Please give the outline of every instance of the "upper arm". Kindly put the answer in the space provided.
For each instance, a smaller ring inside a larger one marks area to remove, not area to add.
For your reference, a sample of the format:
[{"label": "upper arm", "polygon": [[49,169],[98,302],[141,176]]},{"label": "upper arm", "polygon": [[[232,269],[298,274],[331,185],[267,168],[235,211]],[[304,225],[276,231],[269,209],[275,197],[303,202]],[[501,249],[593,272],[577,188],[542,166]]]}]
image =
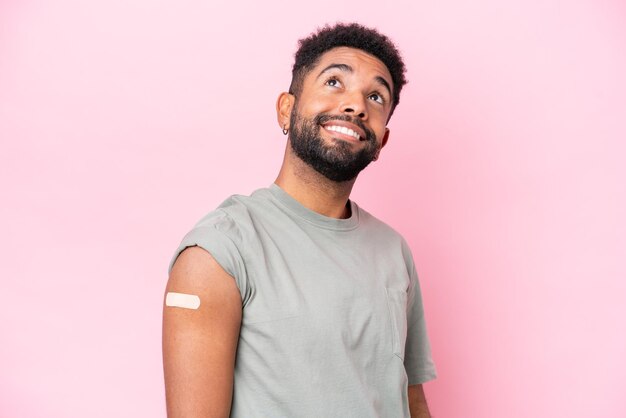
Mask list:
[{"label": "upper arm", "polygon": [[425,395],[422,384],[417,384],[408,386],[408,392],[409,406],[411,418],[430,418],[430,413],[428,407],[427,401]]},{"label": "upper arm", "polygon": [[211,256],[208,252],[198,247],[190,247],[181,253],[171,271],[166,291],[196,295],[201,299],[199,309],[191,309],[163,306],[163,354],[167,409],[168,417],[228,417],[230,413],[234,370],[234,365],[242,313],[241,295],[235,281]]}]

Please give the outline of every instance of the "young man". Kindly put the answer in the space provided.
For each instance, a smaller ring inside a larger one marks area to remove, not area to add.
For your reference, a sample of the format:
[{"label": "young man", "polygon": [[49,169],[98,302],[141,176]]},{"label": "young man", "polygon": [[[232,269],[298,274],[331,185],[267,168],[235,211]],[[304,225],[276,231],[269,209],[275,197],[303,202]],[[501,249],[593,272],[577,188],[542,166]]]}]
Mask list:
[{"label": "young man", "polygon": [[168,417],[295,418],[373,418],[430,417],[421,384],[436,377],[426,330],[419,284],[410,250],[399,234],[348,199],[358,173],[377,158],[390,137],[386,125],[398,101],[406,70],[397,49],[384,35],[356,24],[327,27],[301,41],[296,55],[290,92],[280,94],[277,103],[278,125],[288,137],[283,164],[275,183],[248,196],[233,196],[200,221],[183,240],[172,261],[163,316],[163,348]]}]

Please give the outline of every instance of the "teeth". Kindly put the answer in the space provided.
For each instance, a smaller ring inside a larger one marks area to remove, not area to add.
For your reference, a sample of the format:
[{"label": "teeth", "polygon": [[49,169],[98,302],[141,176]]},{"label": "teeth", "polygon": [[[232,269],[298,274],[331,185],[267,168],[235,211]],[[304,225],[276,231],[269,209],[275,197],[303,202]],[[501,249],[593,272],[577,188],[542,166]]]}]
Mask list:
[{"label": "teeth", "polygon": [[335,131],[344,134],[352,136],[357,139],[360,139],[360,135],[356,132],[348,128],[341,126],[329,125],[331,126],[326,126],[325,128],[330,131]]}]

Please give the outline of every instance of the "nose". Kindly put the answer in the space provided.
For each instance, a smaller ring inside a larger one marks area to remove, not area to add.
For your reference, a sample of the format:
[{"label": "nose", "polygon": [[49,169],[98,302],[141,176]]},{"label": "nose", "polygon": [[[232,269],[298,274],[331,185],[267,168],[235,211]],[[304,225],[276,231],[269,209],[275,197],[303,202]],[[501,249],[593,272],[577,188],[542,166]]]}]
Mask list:
[{"label": "nose", "polygon": [[367,117],[366,105],[363,96],[360,94],[346,94],[345,98],[341,106],[341,112],[349,115],[358,117],[364,121]]}]

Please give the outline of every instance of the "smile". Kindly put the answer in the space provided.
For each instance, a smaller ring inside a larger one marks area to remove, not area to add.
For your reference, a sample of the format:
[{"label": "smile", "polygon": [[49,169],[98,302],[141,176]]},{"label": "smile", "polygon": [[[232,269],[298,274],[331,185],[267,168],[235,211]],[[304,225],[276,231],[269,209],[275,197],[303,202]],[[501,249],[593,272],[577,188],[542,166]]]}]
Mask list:
[{"label": "smile", "polygon": [[353,130],[343,126],[331,125],[327,125],[323,127],[328,131],[332,131],[351,136],[355,138],[356,140],[360,140],[360,136],[358,133]]}]

